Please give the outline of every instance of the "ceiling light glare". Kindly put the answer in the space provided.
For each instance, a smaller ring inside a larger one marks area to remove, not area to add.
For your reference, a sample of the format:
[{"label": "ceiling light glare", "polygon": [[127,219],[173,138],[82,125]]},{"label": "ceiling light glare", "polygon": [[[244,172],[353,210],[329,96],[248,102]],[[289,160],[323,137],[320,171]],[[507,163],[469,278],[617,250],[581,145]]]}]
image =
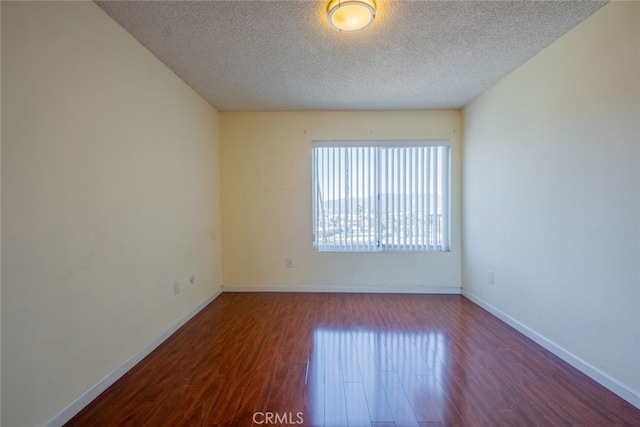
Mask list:
[{"label": "ceiling light glare", "polygon": [[347,33],[360,31],[371,25],[375,17],[375,4],[374,0],[333,0],[329,3],[328,10],[328,20],[331,26],[338,31]]}]

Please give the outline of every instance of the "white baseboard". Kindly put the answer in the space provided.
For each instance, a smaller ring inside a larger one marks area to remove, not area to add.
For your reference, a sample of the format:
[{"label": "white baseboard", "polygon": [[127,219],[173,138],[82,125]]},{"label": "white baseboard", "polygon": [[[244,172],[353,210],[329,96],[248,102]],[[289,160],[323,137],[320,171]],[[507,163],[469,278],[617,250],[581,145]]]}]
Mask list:
[{"label": "white baseboard", "polygon": [[87,390],[54,416],[44,423],[44,427],[57,427],[63,425],[154,350],[194,316],[223,292],[323,292],[346,293],[379,293],[432,294],[460,294],[486,310],[551,352],[573,366],[636,407],[640,408],[640,394],[602,372],[593,366],[554,343],[518,321],[502,312],[467,290],[454,287],[335,287],[330,286],[298,287],[273,286],[269,287],[243,286],[226,286],[221,288],[183,317],[179,321],[157,338],[135,354]]},{"label": "white baseboard", "polygon": [[443,287],[437,288],[411,287],[324,287],[273,287],[227,286],[221,288],[183,317],[179,321],[150,343],[104,377],[43,424],[44,427],[57,427],[62,426],[126,373],[154,350],[194,316],[223,292],[332,292],[355,293],[412,293],[435,294],[460,294],[460,288]]},{"label": "white baseboard", "polygon": [[623,399],[640,409],[640,392],[634,390],[603,372],[587,362],[548,339],[512,317],[504,313],[492,305],[467,290],[463,289],[461,291],[463,296],[489,312],[535,342],[588,376]]},{"label": "white baseboard", "polygon": [[296,292],[319,293],[389,293],[412,294],[448,294],[459,295],[461,291],[460,287],[431,287],[409,286],[347,286],[297,286],[293,287],[281,286],[225,286],[223,288],[223,292]]},{"label": "white baseboard", "polygon": [[222,293],[222,287],[211,296],[197,306],[162,334],[115,369],[83,393],[63,409],[43,424],[44,427],[55,427],[62,426],[126,373],[141,361],[193,317]]}]

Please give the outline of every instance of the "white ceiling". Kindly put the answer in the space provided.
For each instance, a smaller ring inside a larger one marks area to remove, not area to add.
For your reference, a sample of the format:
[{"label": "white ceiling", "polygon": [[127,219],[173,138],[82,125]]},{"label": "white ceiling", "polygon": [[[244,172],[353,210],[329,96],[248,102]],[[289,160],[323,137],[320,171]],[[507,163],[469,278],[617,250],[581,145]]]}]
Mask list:
[{"label": "white ceiling", "polygon": [[331,28],[326,19],[327,1],[296,0],[215,1],[96,1],[98,5],[219,111],[366,110],[396,110],[461,108],[603,6],[607,2],[583,1],[402,1],[377,0],[378,10],[375,22],[370,28],[355,34],[340,34]]}]

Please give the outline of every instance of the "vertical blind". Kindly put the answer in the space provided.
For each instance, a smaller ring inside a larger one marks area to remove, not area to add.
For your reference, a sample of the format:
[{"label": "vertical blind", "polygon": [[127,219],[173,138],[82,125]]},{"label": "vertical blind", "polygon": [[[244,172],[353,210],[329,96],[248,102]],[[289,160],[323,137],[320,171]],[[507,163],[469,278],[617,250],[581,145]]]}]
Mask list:
[{"label": "vertical blind", "polygon": [[315,141],[312,146],[313,192],[313,219],[314,249],[320,251],[449,251],[449,220],[450,190],[449,185],[450,141],[358,142]]}]

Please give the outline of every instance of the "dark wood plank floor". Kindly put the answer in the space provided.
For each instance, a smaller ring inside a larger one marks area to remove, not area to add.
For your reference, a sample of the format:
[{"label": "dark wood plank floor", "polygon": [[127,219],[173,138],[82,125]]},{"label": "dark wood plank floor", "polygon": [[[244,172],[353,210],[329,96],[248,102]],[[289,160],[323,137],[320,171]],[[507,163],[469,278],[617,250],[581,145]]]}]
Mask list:
[{"label": "dark wood plank floor", "polygon": [[402,427],[407,426],[552,426],[575,425],[596,426],[619,425],[640,426],[640,411],[461,296],[426,295],[265,293],[224,293],[69,422],[67,426],[233,426],[274,425]]}]

